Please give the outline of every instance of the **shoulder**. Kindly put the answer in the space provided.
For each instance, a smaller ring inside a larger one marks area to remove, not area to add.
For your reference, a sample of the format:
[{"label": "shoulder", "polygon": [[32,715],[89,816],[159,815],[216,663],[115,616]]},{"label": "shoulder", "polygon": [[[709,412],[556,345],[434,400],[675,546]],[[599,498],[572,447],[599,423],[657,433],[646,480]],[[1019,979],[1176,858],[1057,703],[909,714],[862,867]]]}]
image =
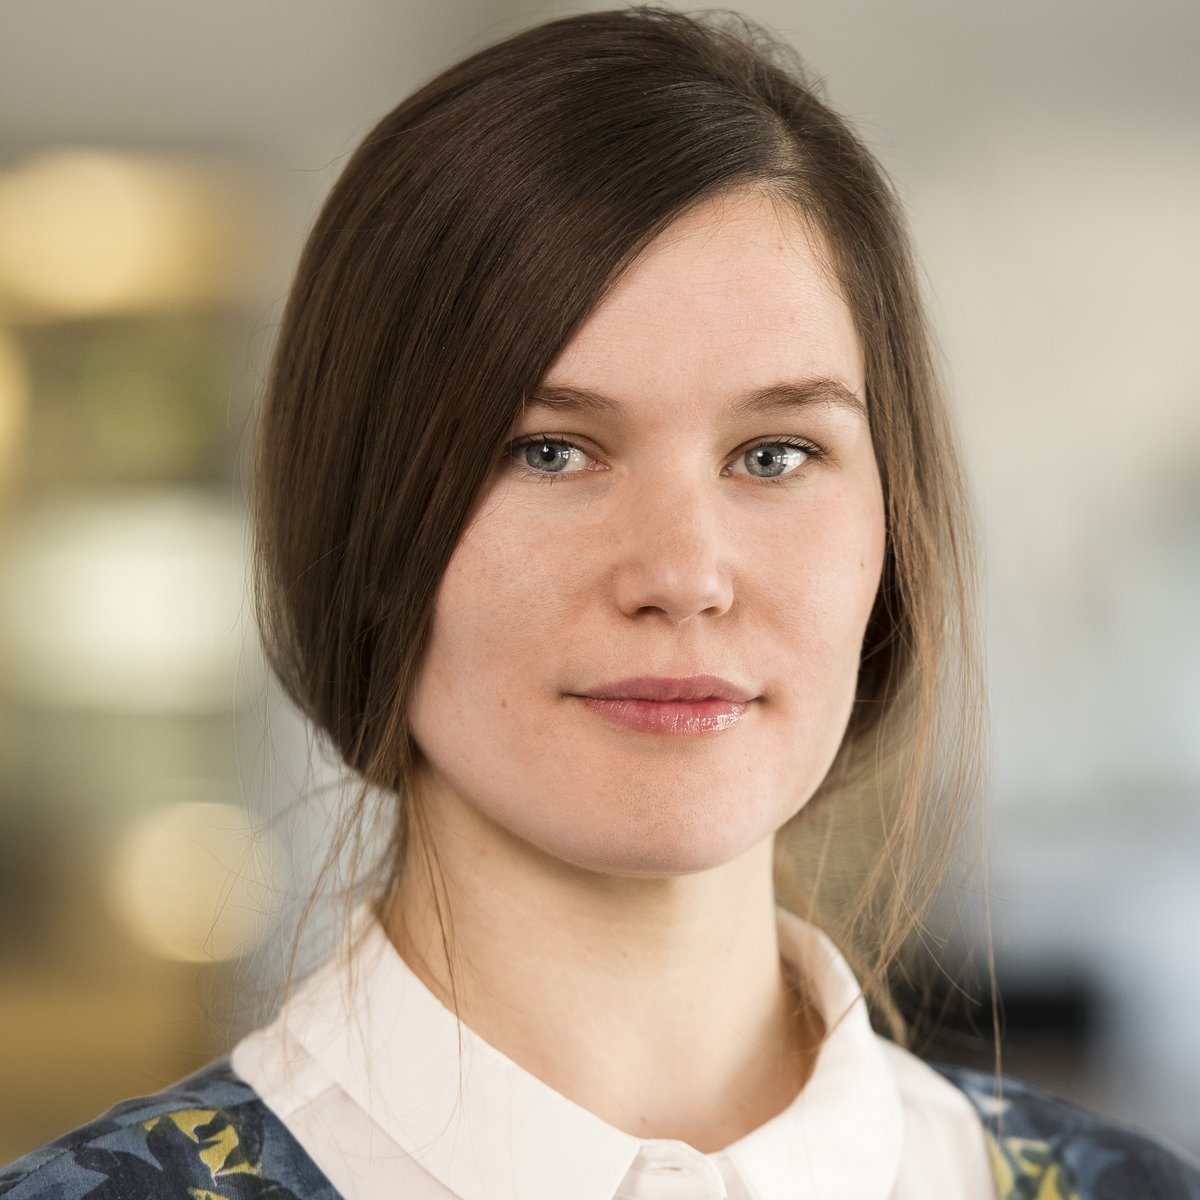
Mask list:
[{"label": "shoulder", "polygon": [[985,1127],[1000,1200],[1034,1197],[1050,1200],[1200,1200],[1200,1164],[1137,1129],[1094,1114],[1038,1088],[1005,1076],[997,1089],[995,1075],[932,1063],[928,1064],[967,1096]]},{"label": "shoulder", "polygon": [[122,1102],[102,1116],[0,1168],[0,1196],[5,1200],[180,1200],[201,1196],[227,1197],[231,1200],[338,1200],[337,1193],[256,1091],[236,1074],[224,1058],[159,1093]]}]

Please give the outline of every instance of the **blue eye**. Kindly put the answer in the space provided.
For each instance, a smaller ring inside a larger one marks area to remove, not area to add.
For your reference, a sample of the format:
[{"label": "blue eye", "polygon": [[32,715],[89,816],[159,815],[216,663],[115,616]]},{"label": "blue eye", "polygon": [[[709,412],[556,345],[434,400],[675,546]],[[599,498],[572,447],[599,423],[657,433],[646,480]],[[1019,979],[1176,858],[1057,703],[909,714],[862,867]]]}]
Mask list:
[{"label": "blue eye", "polygon": [[[771,480],[779,478],[793,472],[811,458],[817,457],[818,453],[812,445],[798,440],[786,439],[759,443],[743,452],[740,457],[749,464],[753,464],[748,471],[751,476]],[[775,461],[784,469],[777,475],[756,471],[753,467],[770,468]]]},{"label": "blue eye", "polygon": [[513,456],[520,455],[519,464],[530,468],[531,474],[559,474],[564,472],[571,459],[573,452],[583,455],[584,451],[568,442],[539,435],[515,444],[512,448]]},{"label": "blue eye", "polygon": [[[506,459],[526,477],[552,479],[556,476],[585,473],[589,470],[587,463],[593,461],[581,447],[565,438],[539,434],[511,442],[504,452]],[[795,438],[777,438],[759,442],[740,452],[734,461],[743,460],[749,465],[746,474],[768,483],[782,483],[798,474],[805,463],[824,457],[824,451],[807,440]],[[569,471],[572,462],[579,464],[579,469]],[[770,473],[774,465],[782,469],[776,474]]]}]

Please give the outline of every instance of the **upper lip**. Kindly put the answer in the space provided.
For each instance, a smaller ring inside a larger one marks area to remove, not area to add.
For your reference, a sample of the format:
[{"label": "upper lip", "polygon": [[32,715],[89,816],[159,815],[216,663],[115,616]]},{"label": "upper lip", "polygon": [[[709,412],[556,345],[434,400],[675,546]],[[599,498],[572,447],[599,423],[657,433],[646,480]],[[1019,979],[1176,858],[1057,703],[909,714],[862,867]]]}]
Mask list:
[{"label": "upper lip", "polygon": [[657,701],[693,701],[716,699],[734,702],[748,702],[756,698],[756,694],[719,676],[702,674],[685,677],[668,677],[642,676],[623,679],[601,685],[578,694],[585,697],[611,699],[635,699]]}]

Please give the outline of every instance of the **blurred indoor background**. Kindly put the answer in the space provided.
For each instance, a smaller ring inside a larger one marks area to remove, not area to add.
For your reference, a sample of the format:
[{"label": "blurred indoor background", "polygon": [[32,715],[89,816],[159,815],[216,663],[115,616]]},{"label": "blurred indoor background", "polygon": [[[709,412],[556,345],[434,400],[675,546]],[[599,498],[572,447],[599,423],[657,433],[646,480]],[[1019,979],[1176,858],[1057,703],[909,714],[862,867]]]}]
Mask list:
[{"label": "blurred indoor background", "polygon": [[[331,771],[263,672],[246,580],[246,464],[253,408],[294,262],[323,196],[364,133],[418,83],[471,50],[546,16],[608,5],[272,0],[164,5],[153,0],[6,0],[0,8],[0,1081],[0,1163],[132,1094],[154,1090],[229,1048],[269,996],[292,911],[320,855]],[[1008,1026],[1006,1070],[1200,1151],[1200,638],[1200,227],[1200,7],[1191,0],[1023,0],[987,5],[935,0],[748,0],[740,9],[787,36],[892,172],[909,209],[976,494],[985,556],[985,602],[994,722],[990,881],[967,876],[932,923],[947,976],[964,991],[979,989],[981,898],[987,887]],[[987,1045],[951,1028],[931,1052],[986,1063]]]}]

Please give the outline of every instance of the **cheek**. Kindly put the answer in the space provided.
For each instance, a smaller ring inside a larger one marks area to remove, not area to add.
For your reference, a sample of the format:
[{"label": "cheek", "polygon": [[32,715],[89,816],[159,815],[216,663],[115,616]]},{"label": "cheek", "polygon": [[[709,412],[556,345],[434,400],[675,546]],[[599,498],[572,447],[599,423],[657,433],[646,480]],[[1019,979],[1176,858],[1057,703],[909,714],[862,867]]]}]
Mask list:
[{"label": "cheek", "polygon": [[485,521],[478,523],[461,539],[445,571],[435,601],[431,635],[413,699],[412,723],[419,740],[424,713],[461,730],[512,712],[507,701],[529,683],[539,659],[544,661],[555,636],[555,571],[563,569],[552,553],[539,553],[524,540],[518,541],[507,526]]},{"label": "cheek", "polygon": [[866,627],[878,590],[886,550],[886,529],[882,498],[877,490],[862,488],[830,494],[810,509],[794,534],[775,539],[776,553],[769,558],[778,566],[770,577],[761,574],[759,584],[784,663],[782,670],[783,694],[805,708],[847,709],[852,700]]},{"label": "cheek", "polygon": [[842,486],[826,490],[804,511],[787,543],[793,563],[792,585],[823,608],[833,606],[829,614],[832,626],[839,626],[838,612],[850,618],[860,615],[864,623],[879,583],[886,545],[886,528],[882,492],[876,477],[870,475],[866,481],[849,480]]}]

